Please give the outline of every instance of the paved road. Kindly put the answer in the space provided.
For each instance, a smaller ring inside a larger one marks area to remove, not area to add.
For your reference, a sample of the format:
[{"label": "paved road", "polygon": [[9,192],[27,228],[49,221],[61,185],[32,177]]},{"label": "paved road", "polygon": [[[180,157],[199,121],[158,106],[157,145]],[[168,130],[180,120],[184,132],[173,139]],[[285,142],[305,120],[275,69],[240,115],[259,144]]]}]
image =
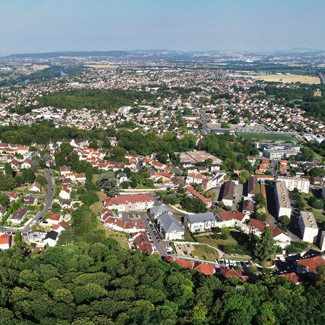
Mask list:
[{"label": "paved road", "polygon": [[47,195],[45,195],[45,204],[43,210],[39,213],[33,217],[33,221],[30,222],[27,226],[22,229],[18,229],[13,227],[3,227],[2,226],[1,231],[9,234],[13,234],[18,231],[23,232],[21,233],[26,234],[31,231],[31,230],[35,225],[36,224],[40,222],[40,221],[50,209],[52,205],[54,198],[55,193],[54,178],[52,174],[52,171],[47,169],[46,171],[45,169],[45,175],[47,179]]},{"label": "paved road", "polygon": [[211,130],[208,128],[207,124],[209,121],[208,117],[207,116],[204,111],[200,108],[197,108],[197,103],[195,99],[192,100],[192,105],[194,109],[197,109],[201,117],[201,118],[203,129],[202,133],[205,135],[208,134],[210,134]]},{"label": "paved road", "polygon": [[270,170],[271,168],[271,173],[273,177],[277,177],[276,167],[279,161],[280,160],[272,160],[271,163]]},{"label": "paved road", "polygon": [[166,251],[165,246],[159,236],[159,232],[156,231],[155,227],[152,223],[147,213],[143,212],[138,212],[138,215],[141,216],[141,220],[144,221],[147,232],[150,236],[152,238],[153,244],[156,248],[158,252],[161,256],[166,256],[168,255]]}]

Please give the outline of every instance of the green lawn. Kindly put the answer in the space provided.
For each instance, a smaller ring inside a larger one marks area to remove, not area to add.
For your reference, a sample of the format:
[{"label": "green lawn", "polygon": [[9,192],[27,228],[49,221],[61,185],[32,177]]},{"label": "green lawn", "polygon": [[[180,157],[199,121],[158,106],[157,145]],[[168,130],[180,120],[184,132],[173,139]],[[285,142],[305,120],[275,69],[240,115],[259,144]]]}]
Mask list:
[{"label": "green lawn", "polygon": [[308,200],[311,196],[311,194],[305,194],[301,193],[301,197],[303,198],[305,205],[305,210],[310,209],[313,213],[317,221],[317,222],[321,222],[325,221],[324,215],[323,214],[324,210],[322,209],[316,209],[312,207],[308,204]]},{"label": "green lawn", "polygon": [[99,225],[98,229],[104,229],[106,233],[106,236],[113,239],[117,241],[123,249],[130,249],[129,246],[128,241],[129,235],[125,233],[121,232],[119,232],[106,228],[101,225]]},{"label": "green lawn", "polygon": [[184,236],[185,241],[192,242],[194,242],[195,241],[192,235],[188,229],[189,228],[185,227],[185,231]]},{"label": "green lawn", "polygon": [[195,245],[195,249],[191,252],[192,257],[195,257],[203,260],[214,261],[219,257],[218,251],[205,245]]},{"label": "green lawn", "polygon": [[253,139],[261,141],[263,140],[268,141],[278,141],[291,142],[295,143],[297,141],[296,140],[293,136],[289,134],[273,133],[263,133],[245,132],[236,132],[236,135],[240,135],[241,137],[246,138]]},{"label": "green lawn", "polygon": [[105,200],[107,197],[105,193],[100,191],[98,192],[97,192],[99,199],[99,201],[95,203],[90,206],[91,211],[92,211],[97,215],[101,214],[100,213],[103,209],[102,200]]},{"label": "green lawn", "polygon": [[219,250],[221,246],[228,245],[236,245],[237,243],[237,241],[230,235],[227,236],[229,237],[225,240],[221,239],[215,239],[211,236],[202,236],[196,237],[197,241],[201,243],[207,244],[213,247],[219,248]]}]

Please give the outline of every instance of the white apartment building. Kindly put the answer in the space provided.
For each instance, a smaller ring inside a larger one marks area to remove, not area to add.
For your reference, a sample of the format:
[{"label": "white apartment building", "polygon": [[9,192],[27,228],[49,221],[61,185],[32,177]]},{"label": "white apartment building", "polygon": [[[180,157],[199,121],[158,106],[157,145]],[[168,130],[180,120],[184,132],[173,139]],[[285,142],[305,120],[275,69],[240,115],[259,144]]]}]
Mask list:
[{"label": "white apartment building", "polygon": [[299,226],[303,241],[311,243],[316,243],[319,229],[318,228],[316,220],[313,213],[308,211],[301,211],[301,214],[299,220]]},{"label": "white apartment building", "polygon": [[277,181],[275,189],[276,197],[276,201],[278,216],[279,217],[286,215],[290,218],[292,209],[291,210],[291,206],[288,191],[285,182],[281,181]]},{"label": "white apartment building", "polygon": [[278,180],[279,181],[285,182],[286,186],[289,191],[293,191],[295,188],[299,191],[304,193],[307,194],[309,193],[310,181],[307,179],[302,178],[286,177],[279,177]]}]

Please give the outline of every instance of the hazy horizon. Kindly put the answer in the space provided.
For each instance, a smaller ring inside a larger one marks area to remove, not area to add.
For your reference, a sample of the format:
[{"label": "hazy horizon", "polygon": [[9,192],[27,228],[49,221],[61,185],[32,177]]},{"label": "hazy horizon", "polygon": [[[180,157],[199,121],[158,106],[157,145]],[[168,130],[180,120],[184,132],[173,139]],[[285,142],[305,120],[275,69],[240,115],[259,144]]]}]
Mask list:
[{"label": "hazy horizon", "polygon": [[70,51],[92,51],[164,49],[174,51],[227,51],[264,52],[287,51],[297,48],[306,48],[312,50],[324,50],[325,38],[325,22],[323,18],[325,3],[319,0],[306,1],[298,0],[275,0],[268,2],[257,0],[222,0],[218,1],[208,0],[198,1],[190,0],[166,1],[134,0],[105,1],[101,0],[13,0],[0,2],[0,55]]}]

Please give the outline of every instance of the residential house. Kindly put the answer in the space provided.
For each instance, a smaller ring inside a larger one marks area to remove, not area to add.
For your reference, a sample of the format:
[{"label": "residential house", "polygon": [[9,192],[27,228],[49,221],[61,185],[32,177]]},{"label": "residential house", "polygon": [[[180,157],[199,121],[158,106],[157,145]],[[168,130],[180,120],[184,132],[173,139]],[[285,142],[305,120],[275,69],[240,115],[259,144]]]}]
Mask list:
[{"label": "residential house", "polygon": [[59,201],[59,205],[60,204],[62,209],[66,209],[67,210],[72,209],[73,205],[71,204],[73,203],[71,199],[60,199]]},{"label": "residential house", "polygon": [[171,213],[171,211],[169,207],[167,205],[163,204],[162,205],[158,205],[154,206],[149,210],[150,214],[154,219],[155,220],[160,216],[165,213]]},{"label": "residential house", "polygon": [[193,197],[197,198],[207,205],[207,207],[211,207],[212,205],[212,200],[210,198],[206,198],[201,194],[194,189],[194,188],[189,185],[188,185],[184,188],[190,196]]},{"label": "residential house", "polygon": [[157,217],[156,221],[159,227],[160,232],[163,234],[165,239],[168,240],[183,240],[184,238],[184,227],[173,215],[168,212],[166,212],[161,215]]},{"label": "residential house", "polygon": [[216,220],[214,214],[211,212],[205,212],[207,213],[202,213],[187,215],[184,218],[184,225],[192,232],[201,232],[209,230],[214,227],[216,227]]},{"label": "residential house", "polygon": [[1,205],[0,206],[0,219],[6,214],[7,210],[7,208],[6,208]]},{"label": "residential house", "polygon": [[48,244],[50,247],[54,247],[56,244],[58,239],[59,233],[57,231],[51,230],[51,231],[47,233],[43,241],[44,245]]},{"label": "residential house", "polygon": [[139,194],[135,195],[131,195],[121,196],[105,199],[103,202],[104,207],[106,207],[112,210],[125,211],[146,211],[146,210],[151,208],[154,204],[154,199],[150,196],[146,194]]},{"label": "residential house", "polygon": [[237,211],[225,211],[217,213],[218,221],[215,226],[222,228],[227,227],[232,227],[241,226],[245,223],[243,222],[250,220],[249,216],[241,212]]},{"label": "residential house", "polygon": [[122,220],[118,218],[107,216],[104,222],[104,225],[114,230],[119,231],[123,231],[129,233],[145,232],[145,225],[143,221],[135,221],[129,222]]},{"label": "residential house", "polygon": [[46,222],[51,226],[56,225],[54,224],[58,224],[63,220],[63,216],[59,214],[55,213],[52,213],[46,218]]},{"label": "residential house", "polygon": [[1,234],[0,237],[0,250],[2,250],[9,249],[11,245],[11,239],[12,239],[10,235],[6,234]]},{"label": "residential house", "polygon": [[59,193],[59,197],[62,199],[70,199],[71,194],[72,190],[71,186],[65,185],[61,188],[61,189]]},{"label": "residential house", "polygon": [[16,212],[8,218],[8,221],[12,222],[14,224],[20,224],[22,222],[28,211],[28,209],[26,208],[18,208]]},{"label": "residential house", "polygon": [[15,171],[19,170],[19,161],[18,161],[15,159],[13,159],[10,163],[11,168]]},{"label": "residential house", "polygon": [[146,234],[147,233],[138,233],[133,236],[133,244],[135,245],[136,249],[140,250],[143,253],[149,255],[151,255],[153,252],[152,246]]},{"label": "residential house", "polygon": [[307,273],[307,272],[310,273],[315,276],[317,271],[317,268],[325,265],[325,261],[324,256],[315,256],[315,257],[300,259],[297,263],[297,272],[298,274]]},{"label": "residential house", "polygon": [[128,179],[127,175],[124,173],[120,173],[116,176],[117,178],[117,182],[119,186],[120,184],[127,181]]},{"label": "residential house", "polygon": [[240,270],[230,269],[224,268],[220,268],[220,272],[223,277],[227,279],[233,277],[237,277],[241,279],[242,281],[246,281],[250,278],[248,276],[244,276]]},{"label": "residential house", "polygon": [[37,198],[32,196],[27,196],[25,197],[24,198],[24,202],[23,200],[24,205],[29,205],[34,206],[36,204],[37,200]]},{"label": "residential house", "polygon": [[254,214],[255,208],[255,202],[249,199],[247,199],[243,201],[243,205],[242,210],[243,213],[250,216]]},{"label": "residential house", "polygon": [[227,181],[226,183],[225,181],[224,187],[222,199],[223,204],[226,206],[232,206],[233,204],[234,193],[235,183],[232,181]]},{"label": "residential house", "polygon": [[12,192],[8,193],[8,195],[10,203],[17,200],[19,198],[19,194],[16,192]]},{"label": "residential house", "polygon": [[29,191],[36,192],[41,192],[41,186],[38,182],[34,182],[29,189]]},{"label": "residential house", "polygon": [[27,159],[21,164],[21,168],[24,169],[28,169],[32,167],[32,161],[31,159]]},{"label": "residential house", "polygon": [[257,194],[258,194],[258,182],[256,176],[251,176],[248,181],[247,186],[247,197],[254,200],[255,199]]}]

